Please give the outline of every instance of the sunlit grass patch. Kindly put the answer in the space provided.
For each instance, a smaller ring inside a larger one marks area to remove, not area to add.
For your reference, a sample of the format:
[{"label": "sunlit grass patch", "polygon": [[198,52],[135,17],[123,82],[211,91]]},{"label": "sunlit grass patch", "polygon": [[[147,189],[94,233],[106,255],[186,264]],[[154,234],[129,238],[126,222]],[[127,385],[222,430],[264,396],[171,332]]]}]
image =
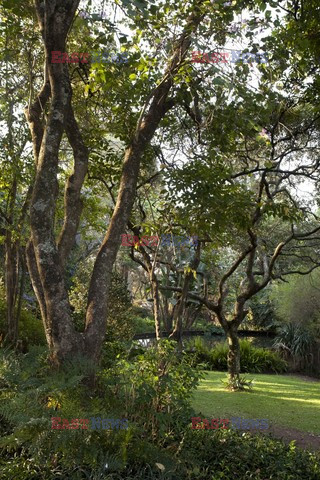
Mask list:
[{"label": "sunlit grass patch", "polygon": [[206,372],[206,377],[201,382],[193,398],[193,405],[196,411],[207,417],[216,418],[229,418],[233,416],[241,416],[245,418],[264,418],[269,420],[270,424],[274,424],[298,429],[305,432],[320,434],[320,382],[309,382],[293,376],[256,374],[248,375],[249,378],[254,379],[254,388],[252,392],[232,392],[225,390],[221,381],[227,375],[222,372]]}]

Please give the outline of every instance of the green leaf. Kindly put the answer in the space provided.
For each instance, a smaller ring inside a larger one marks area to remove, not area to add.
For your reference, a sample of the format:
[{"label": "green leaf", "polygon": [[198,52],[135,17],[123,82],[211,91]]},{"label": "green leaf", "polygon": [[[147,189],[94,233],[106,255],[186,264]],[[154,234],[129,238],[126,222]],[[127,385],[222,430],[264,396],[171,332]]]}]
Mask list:
[{"label": "green leaf", "polygon": [[213,78],[212,84],[215,85],[219,85],[223,86],[227,83],[226,82],[223,78],[219,77],[218,77],[214,79]]}]

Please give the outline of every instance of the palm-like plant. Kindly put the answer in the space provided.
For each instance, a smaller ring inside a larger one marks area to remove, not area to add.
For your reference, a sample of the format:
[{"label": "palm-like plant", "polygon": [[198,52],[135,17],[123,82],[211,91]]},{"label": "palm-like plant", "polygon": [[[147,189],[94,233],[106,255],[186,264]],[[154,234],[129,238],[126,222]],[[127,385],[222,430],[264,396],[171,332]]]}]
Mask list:
[{"label": "palm-like plant", "polygon": [[310,355],[315,342],[315,336],[312,328],[308,325],[296,324],[291,322],[281,326],[275,339],[273,346],[276,350],[285,351],[292,356],[295,364],[297,361],[301,361],[305,362]]}]

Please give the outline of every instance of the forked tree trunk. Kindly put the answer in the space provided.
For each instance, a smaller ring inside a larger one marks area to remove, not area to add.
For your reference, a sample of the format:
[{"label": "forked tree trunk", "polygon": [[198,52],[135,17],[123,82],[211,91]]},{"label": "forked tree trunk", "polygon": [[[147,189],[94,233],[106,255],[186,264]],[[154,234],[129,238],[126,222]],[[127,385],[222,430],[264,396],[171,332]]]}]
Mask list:
[{"label": "forked tree trunk", "polygon": [[[81,206],[80,191],[86,172],[85,149],[74,118],[71,103],[72,90],[70,82],[67,64],[55,64],[50,62],[52,51],[65,51],[66,39],[79,3],[79,0],[53,0],[46,2],[35,0],[36,11],[45,49],[46,61],[43,87],[37,99],[27,110],[26,115],[32,135],[36,172],[30,211],[31,237],[27,250],[28,254],[28,266],[33,285],[40,307],[52,361],[58,365],[65,359],[84,351],[84,341],[80,333],[76,332],[72,321],[70,304],[64,278],[64,266],[73,244],[76,231],[80,220]],[[65,192],[65,221],[57,243],[55,236],[55,227],[54,222],[58,189],[59,150],[64,129],[74,153],[74,172],[69,178]],[[43,118],[47,102],[51,96],[49,112],[44,123]]]},{"label": "forked tree trunk", "polygon": [[[120,244],[120,237],[125,230],[134,202],[141,158],[165,115],[175,104],[169,97],[176,75],[183,63],[191,42],[191,37],[204,17],[203,0],[199,0],[186,22],[185,28],[175,45],[162,80],[155,88],[144,106],[131,141],[125,152],[118,196],[109,226],[96,258],[89,287],[85,329],[83,333],[76,332],[72,321],[70,304],[64,278],[65,265],[74,242],[81,215],[81,188],[87,171],[88,153],[73,113],[71,102],[72,91],[67,64],[50,63],[51,51],[65,51],[67,36],[80,0],[51,0],[47,2],[35,0],[36,11],[45,49],[46,63],[44,85],[38,97],[26,113],[32,135],[35,161],[37,169],[30,210],[31,238],[28,247],[28,267],[40,306],[52,360],[59,364],[68,357],[78,353],[83,354],[96,363],[99,359],[106,330],[108,298],[112,270]],[[65,193],[65,211],[64,224],[57,241],[55,237],[54,221],[58,191],[59,150],[64,130],[73,149],[74,171],[67,183]],[[51,102],[44,129],[42,119],[48,101],[51,96]]]}]

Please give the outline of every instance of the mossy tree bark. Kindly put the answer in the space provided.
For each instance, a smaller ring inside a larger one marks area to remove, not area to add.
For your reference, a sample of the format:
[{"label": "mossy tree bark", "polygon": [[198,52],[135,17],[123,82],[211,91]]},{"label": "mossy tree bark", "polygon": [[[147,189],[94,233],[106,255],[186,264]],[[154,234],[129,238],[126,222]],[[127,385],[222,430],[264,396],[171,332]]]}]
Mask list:
[{"label": "mossy tree bark", "polygon": [[[76,331],[72,321],[70,304],[64,278],[65,265],[75,240],[81,213],[81,188],[87,171],[88,154],[74,115],[71,101],[72,91],[67,64],[50,63],[51,51],[66,52],[66,39],[80,0],[53,0],[46,2],[34,0],[46,56],[43,87],[36,99],[25,112],[32,136],[36,173],[30,209],[31,237],[28,247],[28,267],[41,310],[47,340],[53,362],[59,365],[67,358],[81,353],[96,363],[99,358],[105,334],[108,303],[108,296],[112,270],[120,244],[120,237],[126,227],[134,201],[141,158],[165,115],[176,103],[169,96],[174,84],[174,79],[182,64],[190,46],[192,34],[196,31],[203,17],[202,0],[197,3],[187,20],[185,28],[174,46],[161,82],[155,87],[144,106],[131,141],[125,152],[117,200],[107,231],[96,258],[89,288],[85,327],[82,333]],[[58,187],[59,150],[64,131],[73,150],[74,158],[74,170],[65,187],[64,224],[57,240],[55,236],[54,224]]]}]

